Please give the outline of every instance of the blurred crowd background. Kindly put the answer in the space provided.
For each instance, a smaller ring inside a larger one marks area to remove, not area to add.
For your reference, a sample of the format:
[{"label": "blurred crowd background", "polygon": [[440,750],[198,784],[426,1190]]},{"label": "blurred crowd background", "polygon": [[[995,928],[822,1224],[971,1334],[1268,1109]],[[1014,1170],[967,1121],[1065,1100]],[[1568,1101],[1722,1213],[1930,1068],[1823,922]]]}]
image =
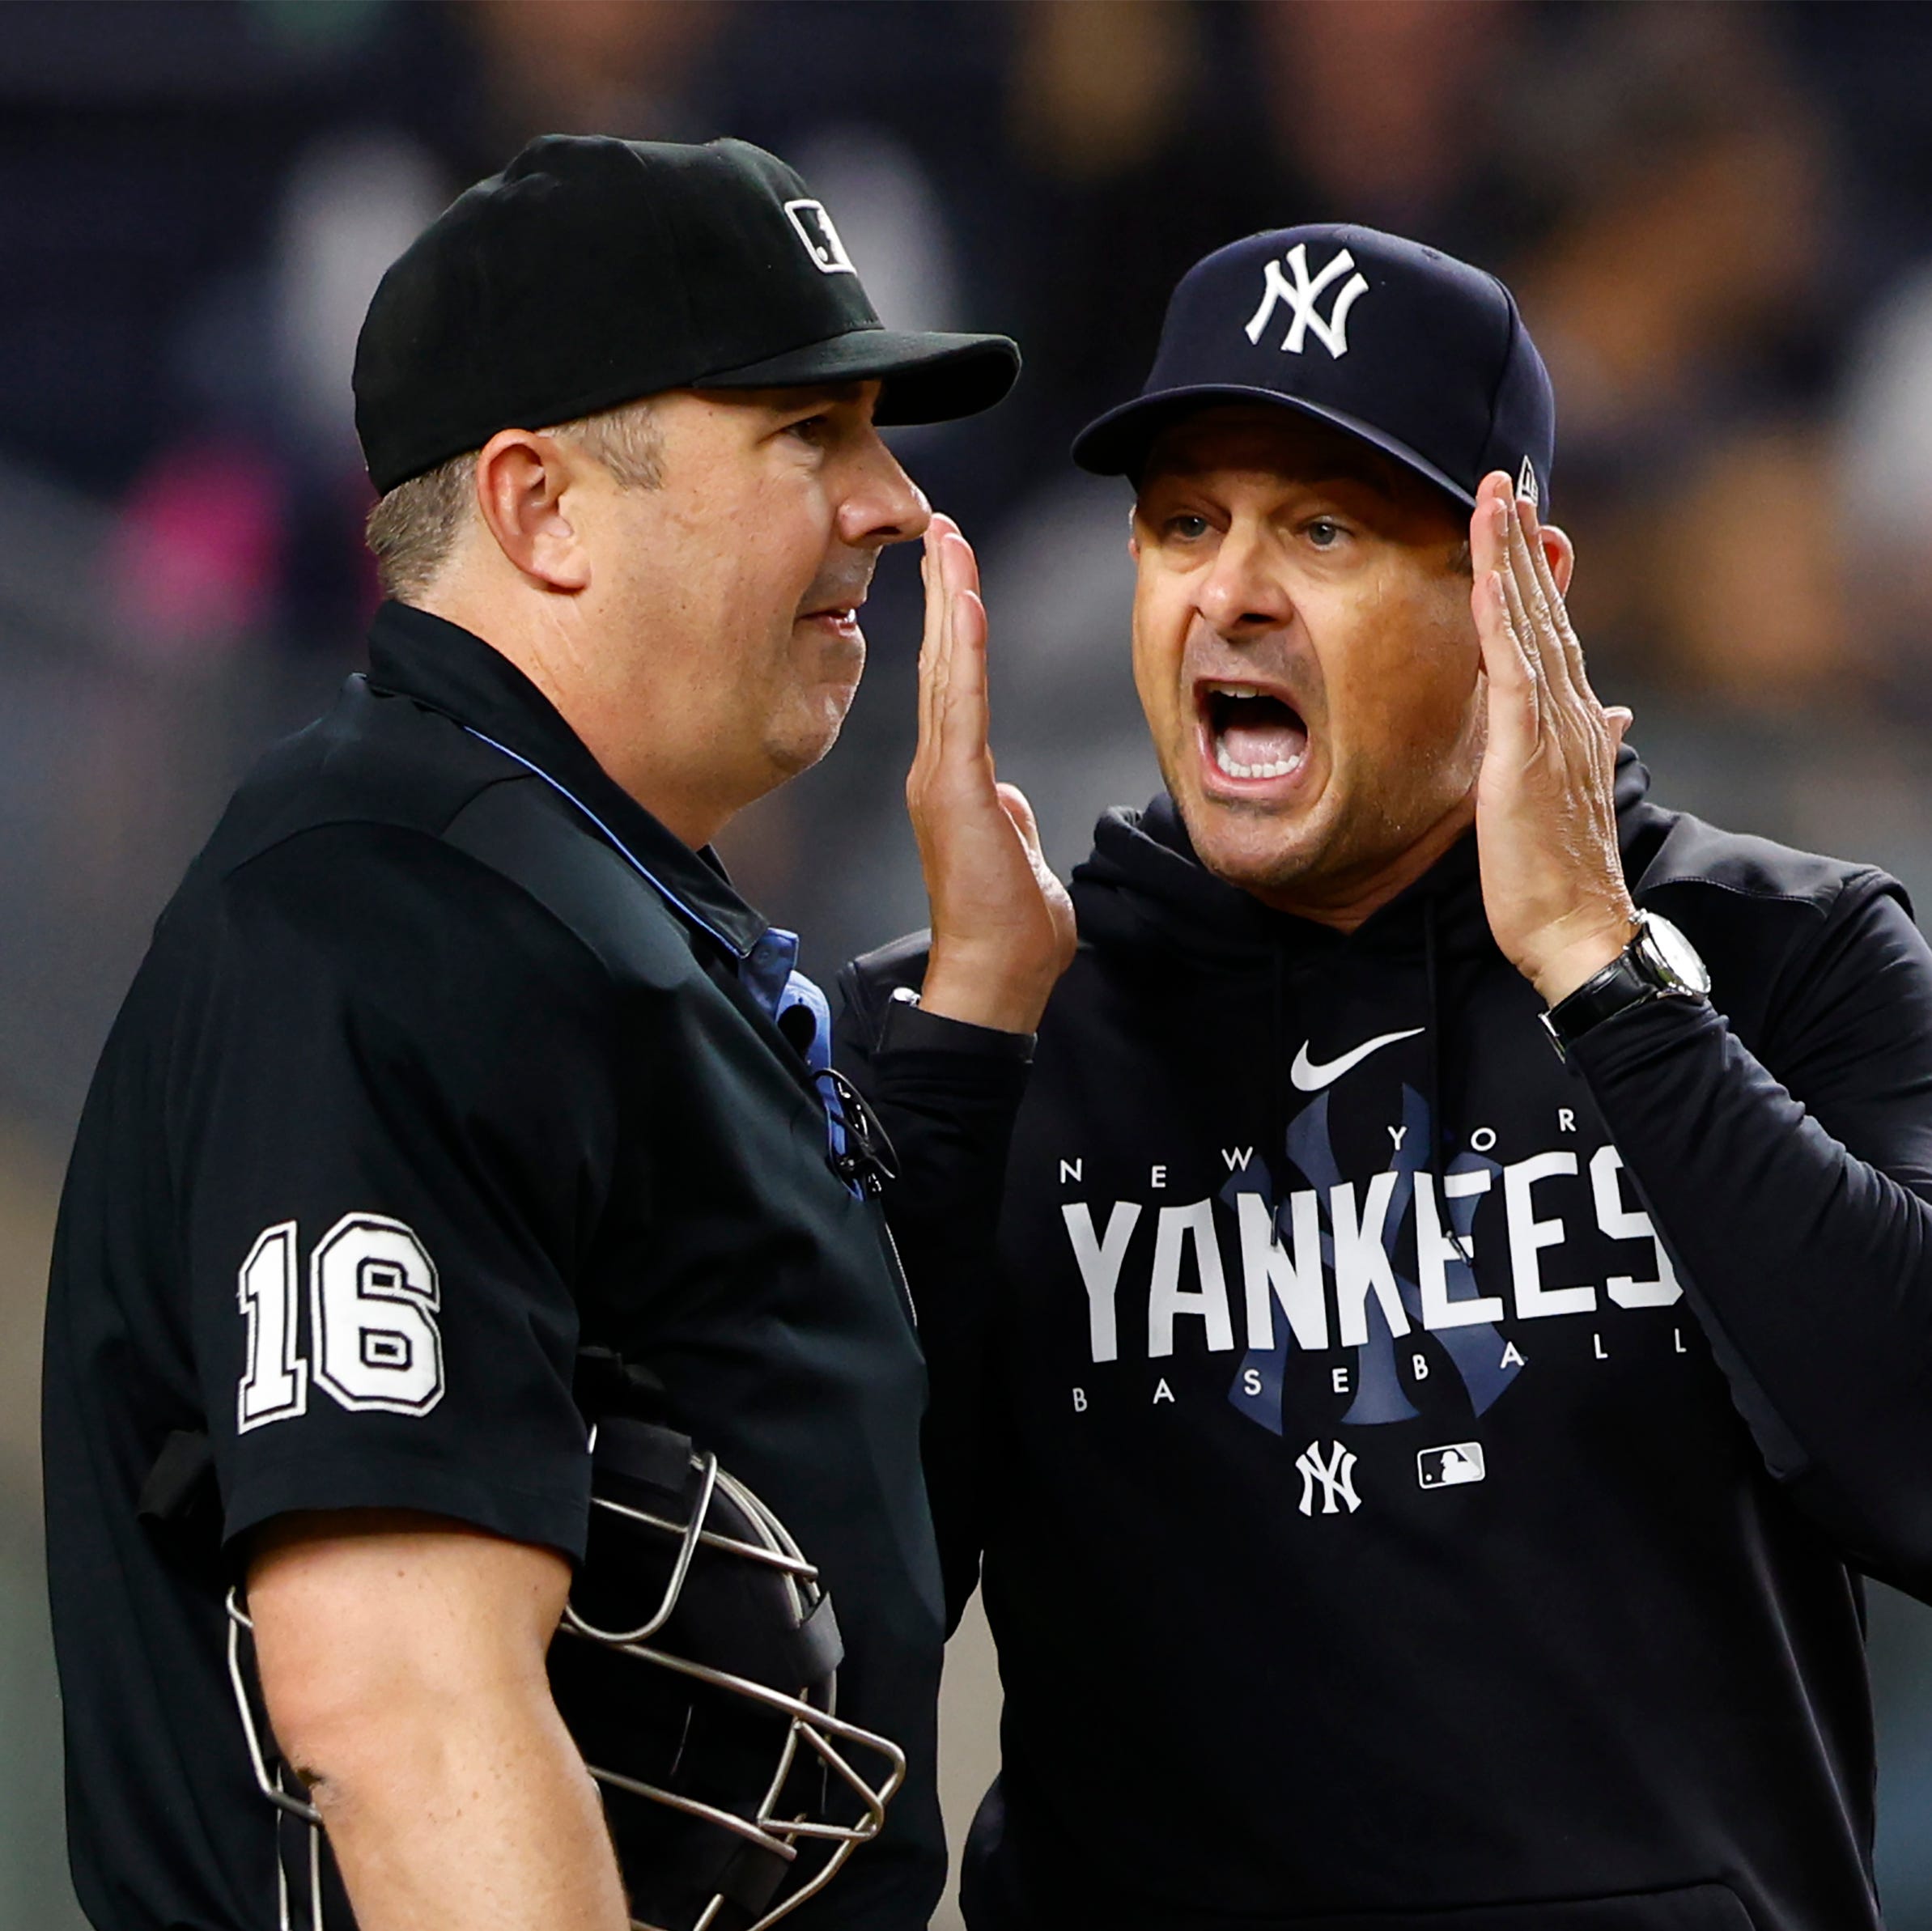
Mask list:
[{"label": "blurred crowd background", "polygon": [[[1734,825],[1889,867],[1932,905],[1932,8],[1914,4],[1550,4],[1540,0],[219,0],[0,6],[0,1927],[72,1931],[60,1827],[57,1725],[38,1562],[35,1372],[46,1243],[61,1165],[94,1057],[157,911],[240,769],[355,668],[375,593],[347,384],[355,329],[380,271],[450,195],[544,130],[758,140],[792,159],[829,206],[889,325],[1003,329],[1021,339],[1027,373],[991,418],[900,437],[907,465],[981,546],[994,629],[996,732],[1003,772],[1030,788],[1061,868],[1078,859],[1098,810],[1154,790],[1127,668],[1123,488],[1076,476],[1064,453],[1076,426],[1139,384],[1173,280],[1206,249],[1256,228],[1331,218],[1386,226],[1464,255],[1509,279],[1553,371],[1561,414],[1552,506],[1580,550],[1573,608],[1602,694],[1630,704],[1661,797]],[[898,787],[911,741],[916,578],[902,555],[888,560],[867,616],[873,668],[837,753],[735,828],[727,853],[749,897],[805,935],[817,971],[924,919]],[[1932,1931],[1932,1613],[1875,1590],[1872,1654],[1882,1721],[1881,1873],[1895,1931]],[[956,1795],[979,1776],[996,1691],[974,1649],[949,1691],[948,1744]]]}]

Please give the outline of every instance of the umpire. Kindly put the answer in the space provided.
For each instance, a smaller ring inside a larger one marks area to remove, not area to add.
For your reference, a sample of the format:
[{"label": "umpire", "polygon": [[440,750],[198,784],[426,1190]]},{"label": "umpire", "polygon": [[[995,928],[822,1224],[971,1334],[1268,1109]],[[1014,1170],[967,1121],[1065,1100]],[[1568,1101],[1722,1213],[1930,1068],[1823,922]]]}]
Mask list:
[{"label": "umpire", "polygon": [[[911,1772],[881,1837],[796,1923],[902,1931],[926,1924],[943,1870],[932,1758],[942,1603],[917,1454],[924,1370],[873,1205],[840,1172],[824,1098],[824,1001],[790,970],[795,944],[738,898],[705,847],[735,812],[820,758],[835,738],[864,660],[857,613],[881,550],[922,533],[928,512],[877,426],[963,417],[1000,399],[1018,367],[1008,340],[884,331],[825,210],[781,162],[742,142],[689,147],[548,136],[458,199],[387,273],[368,312],[356,362],[357,424],[380,499],[370,528],[386,586],[364,676],[248,777],[162,919],[94,1080],[62,1202],[48,1322],[44,1425],[52,1605],[66,1711],[72,1865],[83,1906],[100,1931],[306,1931],[389,1927],[620,1931],[627,1908],[595,1792],[548,1691],[544,1659],[584,1544],[591,1467],[572,1378],[580,1348],[607,1350],[662,1381],[669,1424],[711,1449],[787,1523],[835,1594],[845,1643],[839,1713],[900,1743]],[[324,1819],[332,1862],[259,1794],[227,1674],[224,1589],[244,1579],[274,1730]],[[192,1535],[193,1444],[206,1436],[215,1479],[204,1543]]]}]

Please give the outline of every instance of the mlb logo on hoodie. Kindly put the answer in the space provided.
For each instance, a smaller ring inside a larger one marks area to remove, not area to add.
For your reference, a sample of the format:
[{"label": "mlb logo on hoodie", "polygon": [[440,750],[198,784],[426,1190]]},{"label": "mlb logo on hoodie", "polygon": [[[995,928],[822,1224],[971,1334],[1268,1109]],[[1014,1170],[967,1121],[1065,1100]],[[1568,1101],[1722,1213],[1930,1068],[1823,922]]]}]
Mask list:
[{"label": "mlb logo on hoodie", "polygon": [[1422,1489],[1431,1489],[1480,1482],[1485,1479],[1486,1467],[1482,1444],[1471,1441],[1444,1445],[1420,1451],[1417,1457],[1418,1481]]}]

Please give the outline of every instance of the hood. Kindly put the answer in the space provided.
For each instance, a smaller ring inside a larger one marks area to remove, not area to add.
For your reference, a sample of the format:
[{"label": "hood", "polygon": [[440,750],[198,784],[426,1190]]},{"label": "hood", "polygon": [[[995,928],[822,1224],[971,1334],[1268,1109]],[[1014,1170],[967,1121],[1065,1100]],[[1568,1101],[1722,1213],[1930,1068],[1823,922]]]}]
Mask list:
[{"label": "hood", "polygon": [[[1199,861],[1172,798],[1162,792],[1143,812],[1115,807],[1098,820],[1093,854],[1072,872],[1071,888],[1083,940],[1110,949],[1152,950],[1229,970],[1253,970],[1287,959],[1310,963],[1338,953],[1419,954],[1424,945],[1425,907],[1431,907],[1438,942],[1455,951],[1493,944],[1482,905],[1475,836],[1467,833],[1429,871],[1349,935],[1266,906],[1246,891],[1214,876]],[[1627,746],[1618,755],[1614,787],[1620,842],[1631,876],[1641,873],[1644,853],[1662,833],[1663,815],[1646,804],[1650,773]]]}]

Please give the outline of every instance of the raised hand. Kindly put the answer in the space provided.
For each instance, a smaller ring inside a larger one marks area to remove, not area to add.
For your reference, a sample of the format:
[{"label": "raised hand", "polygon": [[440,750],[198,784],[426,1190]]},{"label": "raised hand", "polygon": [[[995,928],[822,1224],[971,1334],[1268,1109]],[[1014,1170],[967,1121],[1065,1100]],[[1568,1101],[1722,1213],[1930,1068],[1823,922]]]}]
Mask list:
[{"label": "raised hand", "polygon": [[1487,681],[1488,741],[1477,785],[1477,836],[1486,915],[1499,948],[1552,1005],[1614,960],[1634,934],[1634,913],[1620,859],[1612,791],[1615,756],[1633,714],[1601,705],[1590,688],[1549,552],[1552,545],[1567,557],[1562,538],[1540,529],[1533,504],[1516,501],[1507,475],[1496,472],[1483,480],[1471,524],[1472,604]]},{"label": "raised hand", "polygon": [[996,783],[989,742],[986,654],[987,623],[972,549],[950,519],[935,514],[924,538],[925,623],[919,660],[919,739],[906,792],[931,905],[932,947],[921,995],[923,1008],[941,1016],[1013,1033],[1034,1031],[1054,985],[1074,953],[1074,915],[1066,889],[1044,860],[1034,813],[1017,787]]}]

